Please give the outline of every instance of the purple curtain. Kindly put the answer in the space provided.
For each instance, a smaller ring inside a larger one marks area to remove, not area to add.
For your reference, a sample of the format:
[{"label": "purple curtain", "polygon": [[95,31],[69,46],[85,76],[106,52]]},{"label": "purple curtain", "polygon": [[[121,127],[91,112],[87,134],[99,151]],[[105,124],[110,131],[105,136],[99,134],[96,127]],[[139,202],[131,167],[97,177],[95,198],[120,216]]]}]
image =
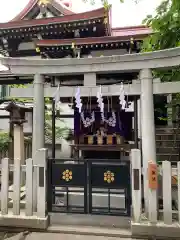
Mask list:
[{"label": "purple curtain", "polygon": [[[106,123],[103,123],[101,120],[101,113],[97,111],[95,113],[95,122],[89,127],[85,128],[81,119],[81,117],[78,111],[76,109],[74,112],[74,134],[78,136],[84,134],[95,134],[100,127],[105,127],[107,130],[108,134],[111,134],[116,133],[122,135],[120,136],[124,136],[125,139],[129,140],[131,135],[132,127],[132,115],[134,114],[127,112],[123,111],[115,112],[116,118],[116,123],[115,127],[110,126]],[[85,111],[84,114],[84,118],[91,118],[92,111]],[[111,117],[112,117],[112,112],[105,112],[103,116],[107,119]]]}]

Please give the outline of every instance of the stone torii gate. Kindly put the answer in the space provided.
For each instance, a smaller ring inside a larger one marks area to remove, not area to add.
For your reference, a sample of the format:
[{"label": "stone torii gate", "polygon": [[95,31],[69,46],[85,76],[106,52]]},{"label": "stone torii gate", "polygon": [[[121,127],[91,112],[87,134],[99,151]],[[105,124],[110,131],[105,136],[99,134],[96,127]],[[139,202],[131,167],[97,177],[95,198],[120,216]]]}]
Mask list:
[{"label": "stone torii gate", "polygon": [[[155,130],[154,119],[154,113],[153,94],[168,94],[180,92],[180,82],[170,82],[162,83],[157,81],[153,82],[152,71],[154,69],[170,68],[179,66],[180,60],[180,48],[175,48],[173,49],[165,50],[148,53],[136,54],[117,56],[81,59],[35,59],[5,58],[1,58],[1,63],[10,69],[11,73],[17,75],[34,75],[34,82],[33,87],[24,89],[23,90],[24,97],[34,97],[33,122],[33,151],[32,156],[34,157],[37,150],[44,147],[44,97],[52,97],[54,92],[53,88],[44,87],[44,76],[46,75],[61,76],[69,74],[84,74],[84,86],[80,88],[82,96],[87,96],[89,87],[92,87],[92,96],[96,94],[98,87],[96,84],[96,74],[101,73],[139,72],[139,79],[133,82],[127,90],[125,85],[125,91],[130,95],[140,95],[140,101],[142,152],[143,165],[145,180],[144,184],[145,204],[147,207],[148,203],[147,192],[148,194],[147,169],[149,160],[156,162]],[[104,95],[119,95],[117,85],[112,85],[107,90],[107,86],[102,86],[102,91]],[[74,91],[74,87],[61,87],[60,92],[60,97],[65,97],[72,96]],[[18,95],[18,91],[21,91],[21,97],[22,95],[22,89],[11,89],[17,97]]]}]

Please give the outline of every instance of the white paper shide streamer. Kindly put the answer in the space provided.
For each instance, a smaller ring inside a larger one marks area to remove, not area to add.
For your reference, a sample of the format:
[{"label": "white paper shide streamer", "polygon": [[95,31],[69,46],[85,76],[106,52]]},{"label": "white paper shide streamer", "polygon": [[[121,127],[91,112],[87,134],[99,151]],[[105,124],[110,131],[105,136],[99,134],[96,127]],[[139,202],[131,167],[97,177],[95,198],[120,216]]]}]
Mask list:
[{"label": "white paper shide streamer", "polygon": [[122,108],[122,110],[125,110],[126,107],[125,94],[123,83],[121,82],[120,90],[119,101],[120,104]]},{"label": "white paper shide streamer", "polygon": [[56,91],[54,95],[55,104],[55,108],[58,112],[58,109],[60,112],[60,107],[61,103],[60,98],[60,86],[59,83]]},{"label": "white paper shide streamer", "polygon": [[75,95],[75,100],[76,106],[79,110],[79,113],[81,113],[82,107],[81,97],[80,93],[80,89],[81,88],[77,87]]},{"label": "white paper shide streamer", "polygon": [[103,122],[104,120],[104,104],[102,94],[102,89],[100,85],[99,90],[97,93],[97,100],[98,106],[100,109],[102,120]]}]

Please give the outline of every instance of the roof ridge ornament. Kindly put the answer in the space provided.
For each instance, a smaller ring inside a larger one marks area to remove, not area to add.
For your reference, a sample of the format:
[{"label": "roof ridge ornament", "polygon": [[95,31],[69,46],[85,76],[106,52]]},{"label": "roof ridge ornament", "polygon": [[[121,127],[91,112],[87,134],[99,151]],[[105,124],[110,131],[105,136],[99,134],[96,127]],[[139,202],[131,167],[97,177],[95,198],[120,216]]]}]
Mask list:
[{"label": "roof ridge ornament", "polygon": [[39,0],[38,3],[39,7],[41,5],[48,5],[46,4],[50,3],[51,0]]}]

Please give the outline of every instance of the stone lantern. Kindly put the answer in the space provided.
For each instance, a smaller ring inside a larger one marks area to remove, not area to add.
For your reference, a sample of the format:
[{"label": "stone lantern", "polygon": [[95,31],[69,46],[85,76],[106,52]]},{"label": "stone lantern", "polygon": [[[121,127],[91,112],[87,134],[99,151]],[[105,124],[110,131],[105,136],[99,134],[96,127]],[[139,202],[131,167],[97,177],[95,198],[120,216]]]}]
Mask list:
[{"label": "stone lantern", "polygon": [[8,101],[10,102],[3,102],[5,103],[1,104],[0,109],[2,109],[8,111],[10,114],[10,124],[13,124],[14,146],[14,159],[19,159],[21,162],[21,164],[24,164],[25,160],[24,153],[24,137],[23,124],[27,121],[25,118],[26,111],[27,112],[32,112],[33,108],[25,105],[24,103],[20,102],[12,101]]}]

